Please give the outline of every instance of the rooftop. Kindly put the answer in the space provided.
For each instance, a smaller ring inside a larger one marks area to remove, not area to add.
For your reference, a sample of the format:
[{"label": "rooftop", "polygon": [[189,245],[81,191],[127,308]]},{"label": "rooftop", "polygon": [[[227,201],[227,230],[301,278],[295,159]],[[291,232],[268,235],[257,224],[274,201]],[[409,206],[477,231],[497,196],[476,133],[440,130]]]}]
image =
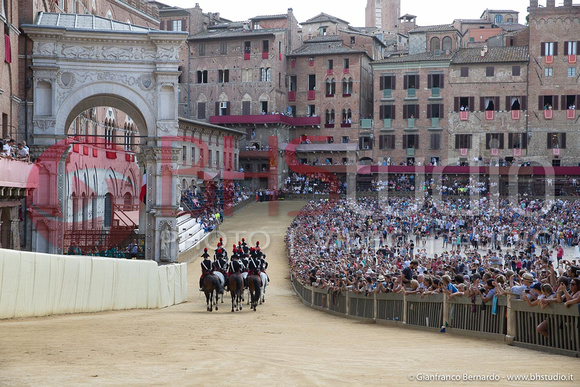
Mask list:
[{"label": "rooftop", "polygon": [[466,24],[492,24],[492,22],[488,20],[484,19],[456,19],[453,21],[455,21]]},{"label": "rooftop", "polygon": [[490,47],[487,52],[482,58],[481,53],[481,48],[471,48],[458,50],[453,57],[451,64],[489,63],[510,62],[526,62],[529,60],[528,47],[524,46],[516,46],[512,47]]},{"label": "rooftop", "polygon": [[167,32],[150,28],[117,21],[103,17],[87,14],[48,13],[44,12],[40,12],[35,21],[34,25],[39,26],[64,28],[66,29],[118,32],[141,33],[147,33],[151,31],[160,32]]},{"label": "rooftop", "polygon": [[498,25],[500,26],[499,27],[505,31],[509,32],[520,31],[528,27],[526,26],[521,24],[515,23],[502,23]]},{"label": "rooftop", "polygon": [[373,64],[388,63],[405,63],[409,62],[430,61],[449,61],[453,57],[453,53],[437,52],[425,52],[418,54],[412,55],[396,56],[373,62]]},{"label": "rooftop", "polygon": [[456,28],[449,24],[444,24],[446,25],[436,25],[420,27],[415,28],[408,33],[436,32],[449,31],[457,31]]},{"label": "rooftop", "polygon": [[349,24],[349,22],[325,13],[320,13],[320,14],[306,21],[301,23],[302,24],[310,24],[323,22],[328,21],[335,23],[342,23]]},{"label": "rooftop", "polygon": [[198,33],[190,38],[189,40],[193,41],[200,40],[216,39],[235,38],[249,38],[261,36],[269,36],[279,32],[283,32],[286,30],[281,28],[275,29],[258,29],[254,30],[246,29],[222,30],[210,30]]},{"label": "rooftop", "polygon": [[286,19],[288,16],[288,14],[279,14],[277,15],[259,15],[249,19],[252,21],[266,20],[277,19]]},{"label": "rooftop", "polygon": [[365,50],[359,50],[348,47],[343,45],[343,41],[339,39],[335,40],[329,41],[314,41],[310,40],[304,41],[304,44],[299,48],[295,50],[290,54],[293,56],[308,56],[321,55],[342,54],[346,54],[365,53]]}]

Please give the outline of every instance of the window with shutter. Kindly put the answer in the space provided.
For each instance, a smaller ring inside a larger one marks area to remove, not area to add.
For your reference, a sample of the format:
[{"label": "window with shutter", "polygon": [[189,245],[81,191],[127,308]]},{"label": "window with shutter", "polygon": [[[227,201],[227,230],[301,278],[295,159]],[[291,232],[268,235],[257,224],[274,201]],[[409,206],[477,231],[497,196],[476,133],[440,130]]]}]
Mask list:
[{"label": "window with shutter", "polygon": [[197,105],[197,118],[200,119],[205,119],[206,117],[206,103],[204,102],[199,102]]},{"label": "window with shutter", "polygon": [[432,133],[430,136],[430,149],[435,150],[439,150],[441,147],[440,143],[441,141],[441,134],[439,133]]},{"label": "window with shutter", "polygon": [[242,104],[242,115],[250,115],[251,113],[251,101],[243,101]]},{"label": "window with shutter", "polygon": [[469,67],[461,67],[461,77],[468,77],[469,75]]}]

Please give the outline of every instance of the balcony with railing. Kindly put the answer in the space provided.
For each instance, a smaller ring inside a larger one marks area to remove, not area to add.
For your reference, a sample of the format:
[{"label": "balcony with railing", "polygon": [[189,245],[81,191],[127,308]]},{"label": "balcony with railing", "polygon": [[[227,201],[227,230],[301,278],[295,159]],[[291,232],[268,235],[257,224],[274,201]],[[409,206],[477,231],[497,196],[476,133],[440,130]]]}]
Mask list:
[{"label": "balcony with railing", "polygon": [[408,88],[410,89],[407,89],[407,98],[416,98],[416,89],[412,88]]},{"label": "balcony with railing", "polygon": [[392,98],[392,89],[384,89],[383,92],[383,98]]},{"label": "balcony with railing", "polygon": [[391,129],[392,127],[392,119],[388,118],[384,118],[386,119],[383,119],[383,129]]},{"label": "balcony with railing", "polygon": [[320,117],[292,117],[280,114],[268,114],[264,115],[236,115],[214,116],[210,116],[209,121],[212,124],[220,125],[251,124],[262,125],[265,124],[284,124],[292,126],[315,126],[320,125],[321,121]]},{"label": "balcony with railing", "polygon": [[440,88],[436,87],[433,87],[431,90],[431,97],[434,98],[439,98],[440,96]]},{"label": "balcony with railing", "polygon": [[431,120],[431,128],[439,128],[440,122],[440,118],[438,117],[432,117]]},{"label": "balcony with railing", "polygon": [[0,171],[3,171],[0,175],[0,187],[25,188],[37,188],[38,184],[37,178],[31,174],[35,165],[25,161],[14,160],[7,158],[0,157]]},{"label": "balcony with railing", "polygon": [[372,129],[372,119],[361,119],[360,128],[363,129]]}]

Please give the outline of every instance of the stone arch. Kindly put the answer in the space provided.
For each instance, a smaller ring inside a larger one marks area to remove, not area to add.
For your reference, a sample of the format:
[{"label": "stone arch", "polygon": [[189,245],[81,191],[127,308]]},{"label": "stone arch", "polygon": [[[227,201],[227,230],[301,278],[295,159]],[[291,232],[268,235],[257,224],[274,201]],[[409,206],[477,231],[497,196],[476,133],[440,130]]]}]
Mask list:
[{"label": "stone arch", "polygon": [[[156,128],[156,119],[153,113],[153,107],[139,94],[129,88],[122,85],[105,82],[103,83],[91,84],[84,88],[79,89],[63,101],[59,109],[56,113],[56,128],[69,128],[75,118],[83,112],[91,108],[98,106],[115,106],[115,108],[121,110],[131,117],[140,134],[146,136]],[[116,90],[116,94],[111,93],[112,88]]]},{"label": "stone arch", "polygon": [[[146,259],[158,259],[159,225],[163,223],[176,227],[172,211],[176,209],[176,174],[163,183],[159,179],[162,164],[171,170],[177,169],[176,144],[166,145],[171,148],[171,159],[163,162],[161,139],[166,136],[176,136],[178,132],[177,112],[178,100],[179,49],[189,34],[178,31],[159,31],[137,26],[121,30],[114,14],[110,9],[109,19],[93,15],[79,15],[60,14],[58,19],[37,18],[34,25],[23,26],[23,31],[32,42],[33,93],[35,104],[32,112],[31,151],[33,157],[41,157],[43,168],[49,171],[47,187],[51,194],[35,195],[35,206],[61,206],[63,211],[71,207],[71,168],[89,168],[90,189],[83,193],[90,204],[94,226],[94,212],[103,213],[105,195],[112,205],[115,197],[122,201],[123,190],[127,190],[126,177],[122,184],[114,183],[133,168],[131,194],[134,199],[140,188],[143,171],[138,171],[132,155],[115,156],[124,150],[96,148],[87,155],[84,144],[77,144],[76,153],[68,150],[78,139],[67,138],[69,129],[78,116],[96,107],[111,106],[130,116],[133,122],[130,129],[135,128],[143,138],[141,152],[137,157],[140,166],[147,171],[147,191],[144,216],[140,219],[141,232],[146,235]],[[40,214],[33,222],[35,229],[32,242],[38,252],[59,253],[65,248],[63,234],[68,225],[62,215]],[[112,158],[133,165],[126,168],[118,166],[110,189],[104,181],[111,174],[105,171]],[[67,152],[74,158],[88,156],[92,162],[67,162],[64,157],[57,155],[59,149],[63,155]],[[80,25],[101,25],[100,29],[73,28],[78,18]],[[121,119],[106,122],[123,130],[125,122]],[[173,242],[172,258],[177,259],[177,248]],[[115,31],[118,40],[110,40],[111,31]],[[46,151],[56,145],[53,152]],[[109,9],[103,8],[105,15]]]}]

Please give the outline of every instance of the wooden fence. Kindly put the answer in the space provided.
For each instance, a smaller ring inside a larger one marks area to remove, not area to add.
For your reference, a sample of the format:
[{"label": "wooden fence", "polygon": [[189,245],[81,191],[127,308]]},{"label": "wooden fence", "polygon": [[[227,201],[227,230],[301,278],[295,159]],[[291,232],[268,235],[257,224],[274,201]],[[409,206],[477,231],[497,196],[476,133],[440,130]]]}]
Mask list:
[{"label": "wooden fence", "polygon": [[[314,308],[323,310],[331,313],[389,325],[402,326],[439,332],[451,333],[505,341],[507,344],[576,357],[580,357],[580,321],[578,304],[568,308],[561,304],[550,304],[545,310],[538,307],[530,308],[526,303],[511,296],[500,296],[484,305],[479,297],[474,301],[465,297],[449,298],[441,294],[424,296],[393,293],[365,294],[349,292],[337,292],[305,285],[292,276],[292,283],[296,293],[303,303]],[[536,332],[536,328],[543,321],[547,321],[550,340]]]}]

